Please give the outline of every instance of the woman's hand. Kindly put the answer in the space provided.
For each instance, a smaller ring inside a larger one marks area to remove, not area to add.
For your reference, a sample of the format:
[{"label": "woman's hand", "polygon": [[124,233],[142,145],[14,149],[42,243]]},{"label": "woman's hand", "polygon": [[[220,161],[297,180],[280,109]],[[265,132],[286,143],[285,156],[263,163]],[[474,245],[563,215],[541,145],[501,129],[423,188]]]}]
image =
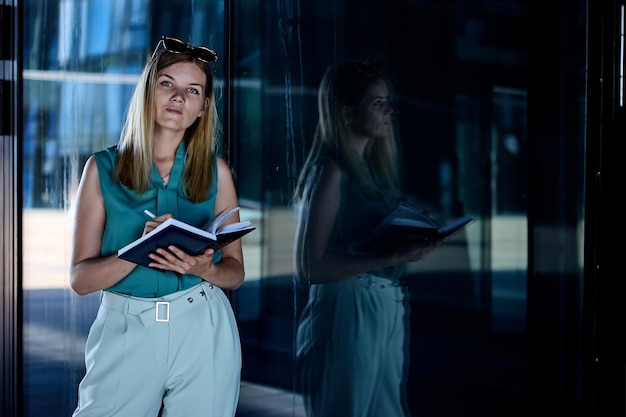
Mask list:
[{"label": "woman's hand", "polygon": [[[195,256],[188,254],[174,245],[170,245],[167,249],[160,248],[149,255],[152,261],[149,266],[163,270],[176,272],[182,274],[193,274],[203,276],[210,274],[210,270],[213,263],[214,249],[206,249],[202,254]],[[147,221],[143,230],[143,235],[149,233],[167,220],[174,217],[171,213],[167,213]]]},{"label": "woman's hand", "polygon": [[161,224],[170,218],[174,217],[171,213],[167,213],[147,221],[145,224],[143,231],[142,236],[145,235],[150,232],[156,228]]},{"label": "woman's hand", "polygon": [[184,274],[194,274],[202,277],[209,276],[213,273],[214,264],[213,262],[214,250],[209,248],[199,255],[195,256],[190,255],[173,245],[166,249],[160,248],[155,252],[149,255],[152,261],[148,266]]}]

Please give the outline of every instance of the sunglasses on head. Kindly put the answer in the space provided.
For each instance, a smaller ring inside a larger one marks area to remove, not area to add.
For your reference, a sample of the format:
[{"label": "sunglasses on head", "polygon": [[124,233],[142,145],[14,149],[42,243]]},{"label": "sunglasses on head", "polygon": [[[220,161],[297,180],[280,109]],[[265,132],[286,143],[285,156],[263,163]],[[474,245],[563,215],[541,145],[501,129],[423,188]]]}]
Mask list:
[{"label": "sunglasses on head", "polygon": [[199,60],[206,63],[217,62],[218,58],[217,53],[213,50],[204,46],[192,46],[176,38],[163,35],[157,44],[152,56],[153,58],[161,44],[165,50],[174,53],[189,53]]}]

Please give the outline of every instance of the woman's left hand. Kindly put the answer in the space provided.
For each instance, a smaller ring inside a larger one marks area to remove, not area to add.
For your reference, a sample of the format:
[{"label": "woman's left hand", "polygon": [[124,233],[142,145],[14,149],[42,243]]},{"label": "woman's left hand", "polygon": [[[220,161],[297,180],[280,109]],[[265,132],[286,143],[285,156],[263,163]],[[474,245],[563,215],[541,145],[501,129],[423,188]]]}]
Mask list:
[{"label": "woman's left hand", "polygon": [[183,274],[193,274],[203,277],[209,274],[213,266],[214,249],[208,249],[201,254],[196,256],[189,255],[180,249],[170,245],[168,249],[158,248],[156,252],[149,254],[152,261],[149,266],[163,270],[167,270]]}]

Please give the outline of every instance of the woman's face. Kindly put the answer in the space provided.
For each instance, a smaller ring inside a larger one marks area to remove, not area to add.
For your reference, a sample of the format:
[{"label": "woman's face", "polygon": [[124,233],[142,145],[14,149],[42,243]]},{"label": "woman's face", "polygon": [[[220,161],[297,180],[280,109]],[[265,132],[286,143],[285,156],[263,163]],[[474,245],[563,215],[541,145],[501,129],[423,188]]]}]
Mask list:
[{"label": "woman's face", "polygon": [[202,115],[210,103],[210,99],[205,97],[205,73],[193,62],[178,62],[162,69],[158,75],[155,94],[156,120],[157,130],[185,131],[196,119]]},{"label": "woman's face", "polygon": [[382,80],[378,80],[369,87],[360,103],[355,107],[352,114],[351,125],[354,132],[360,135],[366,136],[373,139],[383,139],[389,137],[393,124],[392,117],[394,112],[387,84]]}]

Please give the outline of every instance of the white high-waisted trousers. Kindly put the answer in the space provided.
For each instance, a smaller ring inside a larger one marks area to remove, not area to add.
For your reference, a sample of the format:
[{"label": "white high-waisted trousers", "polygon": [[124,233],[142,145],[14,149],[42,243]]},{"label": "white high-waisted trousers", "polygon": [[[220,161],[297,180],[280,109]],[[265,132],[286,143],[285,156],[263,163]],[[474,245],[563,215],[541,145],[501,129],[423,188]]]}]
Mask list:
[{"label": "white high-waisted trousers", "polygon": [[404,286],[399,286],[397,281],[368,274],[362,274],[357,277],[336,282],[311,285],[307,304],[304,310],[298,327],[297,342],[297,355],[304,403],[308,417],[402,417],[408,415],[406,395],[406,369],[408,365],[408,325],[409,319],[408,292]]},{"label": "white high-waisted trousers", "polygon": [[234,416],[239,397],[241,366],[241,348],[238,330],[229,300],[221,289],[208,283],[204,282],[192,288],[159,298],[139,298],[104,292],[98,313],[89,333],[85,350],[86,374],[79,385],[78,402],[73,417],[190,417],[217,417]]}]

